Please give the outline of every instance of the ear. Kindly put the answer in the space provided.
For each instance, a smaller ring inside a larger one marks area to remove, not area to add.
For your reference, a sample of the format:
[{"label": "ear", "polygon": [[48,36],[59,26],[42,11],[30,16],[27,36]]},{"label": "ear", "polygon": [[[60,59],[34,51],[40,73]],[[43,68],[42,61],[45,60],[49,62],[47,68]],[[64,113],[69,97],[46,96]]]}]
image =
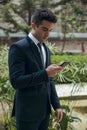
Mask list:
[{"label": "ear", "polygon": [[37,24],[33,23],[31,25],[33,30],[34,29],[35,31],[36,26],[36,25]]}]

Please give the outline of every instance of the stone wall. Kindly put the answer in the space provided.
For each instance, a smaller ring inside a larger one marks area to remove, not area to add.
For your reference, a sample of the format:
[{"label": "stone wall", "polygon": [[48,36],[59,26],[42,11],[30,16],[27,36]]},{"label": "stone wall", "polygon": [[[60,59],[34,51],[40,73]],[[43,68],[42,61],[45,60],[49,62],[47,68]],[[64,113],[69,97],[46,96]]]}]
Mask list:
[{"label": "stone wall", "polygon": [[78,39],[72,40],[68,39],[64,40],[66,41],[58,39],[57,38],[55,39],[49,39],[50,42],[55,43],[55,44],[57,47],[59,51],[61,51],[63,47],[64,44],[64,48],[63,52],[67,52],[76,53],[80,53],[87,54],[87,39]]},{"label": "stone wall", "polygon": [[[77,38],[73,40],[71,39],[66,39],[66,40],[58,38],[49,38],[48,41],[52,43],[56,43],[55,44],[57,47],[58,51],[61,51],[63,47],[64,44],[64,48],[63,52],[79,53],[87,54],[87,38]],[[3,45],[8,44],[8,45],[12,44],[12,43],[17,41],[23,38],[24,37],[17,38],[19,37],[15,38],[17,37],[13,38],[8,38],[4,37],[6,38],[0,38],[0,45]]]}]

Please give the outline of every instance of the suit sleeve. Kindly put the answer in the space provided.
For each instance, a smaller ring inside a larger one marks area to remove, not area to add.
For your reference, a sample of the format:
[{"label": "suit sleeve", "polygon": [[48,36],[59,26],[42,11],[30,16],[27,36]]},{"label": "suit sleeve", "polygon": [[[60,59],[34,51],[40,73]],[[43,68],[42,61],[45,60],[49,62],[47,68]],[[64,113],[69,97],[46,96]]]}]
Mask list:
[{"label": "suit sleeve", "polygon": [[[54,110],[58,108],[61,108],[60,102],[55,88],[55,84],[53,78],[50,78],[50,84],[51,92],[50,97],[52,106],[54,109]],[[50,57],[51,53],[48,47],[49,62],[51,65],[51,61]]]},{"label": "suit sleeve", "polygon": [[19,47],[13,44],[10,48],[9,51],[8,59],[9,73],[10,81],[12,85],[15,89],[19,89],[29,87],[36,85],[39,85],[43,83],[48,81],[48,77],[46,72],[45,69],[37,71],[38,72],[34,72],[30,74],[27,74],[26,76],[25,71],[25,55]]},{"label": "suit sleeve", "polygon": [[58,108],[61,108],[60,102],[55,88],[54,80],[52,78],[50,82],[51,92],[51,103],[54,109],[54,110]]}]

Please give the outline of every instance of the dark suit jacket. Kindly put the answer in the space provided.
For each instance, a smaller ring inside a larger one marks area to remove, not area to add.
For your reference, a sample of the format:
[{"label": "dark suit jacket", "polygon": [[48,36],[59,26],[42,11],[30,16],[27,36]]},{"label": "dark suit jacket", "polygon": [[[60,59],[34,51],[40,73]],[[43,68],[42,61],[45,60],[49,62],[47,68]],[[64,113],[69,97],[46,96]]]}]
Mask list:
[{"label": "dark suit jacket", "polygon": [[[9,56],[8,61],[9,69],[10,81],[13,87],[16,89],[15,104],[13,109],[15,110],[15,114],[17,121],[33,121],[44,117],[47,113],[48,111],[50,114],[51,108],[51,103],[54,109],[59,108],[60,108],[60,104],[58,99],[57,94],[55,90],[54,82],[52,78],[48,78],[48,76],[45,70],[45,68],[43,68],[38,50],[38,48],[37,47],[29,37],[27,37],[11,45],[10,49],[9,50]],[[50,52],[48,48],[44,45],[46,53],[46,67],[50,65]]]}]

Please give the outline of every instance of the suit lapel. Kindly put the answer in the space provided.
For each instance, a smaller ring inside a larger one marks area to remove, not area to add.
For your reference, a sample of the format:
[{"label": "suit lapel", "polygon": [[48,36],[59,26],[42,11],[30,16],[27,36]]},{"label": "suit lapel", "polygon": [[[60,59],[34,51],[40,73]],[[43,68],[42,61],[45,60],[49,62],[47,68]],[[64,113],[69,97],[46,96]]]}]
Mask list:
[{"label": "suit lapel", "polygon": [[40,67],[41,69],[43,67],[41,59],[40,54],[37,47],[32,40],[28,37],[27,38],[28,42],[30,45],[30,49],[32,52],[33,57],[32,58],[34,57],[34,59],[38,64]]}]

